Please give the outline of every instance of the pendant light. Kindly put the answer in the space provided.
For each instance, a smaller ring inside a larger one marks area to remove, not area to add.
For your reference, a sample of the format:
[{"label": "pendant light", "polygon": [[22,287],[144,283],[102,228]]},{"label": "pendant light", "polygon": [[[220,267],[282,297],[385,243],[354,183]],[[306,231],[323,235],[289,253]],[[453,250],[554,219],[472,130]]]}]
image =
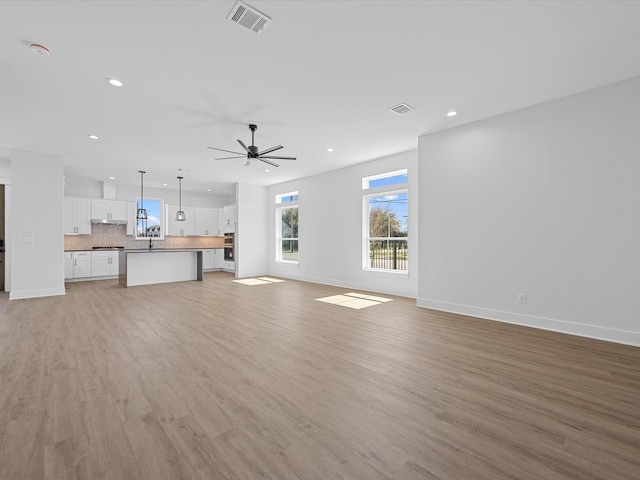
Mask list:
[{"label": "pendant light", "polygon": [[186,216],[181,206],[181,185],[183,177],[182,176],[178,176],[179,182],[179,209],[176,214],[176,221],[186,221]]},{"label": "pendant light", "polygon": [[144,208],[143,185],[143,175],[147,172],[143,171],[138,171],[141,175],[141,188],[140,203],[137,210],[136,219],[139,220],[146,220],[147,218],[147,212],[145,208]]}]

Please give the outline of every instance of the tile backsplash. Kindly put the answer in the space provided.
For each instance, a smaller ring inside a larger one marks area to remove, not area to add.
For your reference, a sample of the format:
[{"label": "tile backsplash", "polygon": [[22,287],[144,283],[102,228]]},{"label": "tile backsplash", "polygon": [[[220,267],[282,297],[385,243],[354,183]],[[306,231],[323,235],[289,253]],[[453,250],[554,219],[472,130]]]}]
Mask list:
[{"label": "tile backsplash", "polygon": [[[64,250],[90,250],[95,246],[123,246],[128,249],[145,248],[148,246],[148,240],[135,240],[133,236],[126,236],[126,225],[92,224],[91,229],[91,235],[64,235]],[[179,236],[168,236],[163,240],[153,240],[153,244],[154,248],[224,248],[224,237],[198,236],[183,237]]]}]

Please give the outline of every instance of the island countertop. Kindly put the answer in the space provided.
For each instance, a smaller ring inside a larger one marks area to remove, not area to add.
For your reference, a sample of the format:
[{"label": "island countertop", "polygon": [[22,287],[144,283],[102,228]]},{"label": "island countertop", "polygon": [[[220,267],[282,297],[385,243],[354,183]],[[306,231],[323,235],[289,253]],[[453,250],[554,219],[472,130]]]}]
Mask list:
[{"label": "island countertop", "polygon": [[190,247],[186,248],[156,248],[154,247],[150,249],[149,248],[137,249],[121,249],[118,251],[133,253],[143,253],[166,252],[195,252],[207,250],[223,249],[223,247],[211,247],[194,248]]}]

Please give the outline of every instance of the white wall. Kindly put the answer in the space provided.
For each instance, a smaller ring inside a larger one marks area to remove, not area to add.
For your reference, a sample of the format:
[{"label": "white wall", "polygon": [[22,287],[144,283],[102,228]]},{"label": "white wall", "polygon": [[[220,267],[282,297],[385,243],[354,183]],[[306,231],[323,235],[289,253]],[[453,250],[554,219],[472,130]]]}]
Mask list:
[{"label": "white wall", "polygon": [[267,200],[267,187],[259,186],[238,183],[237,188],[236,227],[235,243],[236,247],[235,267],[237,277],[245,277],[267,274],[267,237],[268,233],[267,222],[269,211]]},{"label": "white wall", "polygon": [[[418,195],[417,180],[417,150],[379,159],[319,175],[268,187],[268,249],[267,253],[269,274],[356,289],[413,297],[417,296],[418,251],[417,204]],[[362,265],[363,234],[362,221],[362,177],[407,168],[409,177],[409,274],[375,272],[363,270]],[[299,264],[295,265],[275,262],[275,195],[292,191],[299,191]]]},{"label": "white wall", "polygon": [[11,174],[11,163],[10,158],[4,158],[0,157],[0,178],[10,178]]},{"label": "white wall", "polygon": [[[418,305],[640,346],[640,309],[638,305],[640,269],[640,77],[632,80],[419,138],[420,185],[420,277]],[[527,294],[527,304],[517,304],[517,293]]]},{"label": "white wall", "polygon": [[62,157],[12,149],[11,168],[11,247],[9,253],[11,257],[11,286],[10,299],[16,299],[64,294],[63,227],[63,161]]},{"label": "white wall", "polygon": [[[213,192],[208,192],[198,193],[185,190],[185,180],[183,181],[182,202],[182,206],[209,208],[217,208],[234,203],[234,200],[229,201],[229,196],[217,194]],[[103,187],[102,182],[84,178],[72,177],[65,177],[65,195],[92,198],[102,198],[103,194]],[[144,186],[144,194],[145,198],[159,198],[164,199],[165,203],[172,205],[178,205],[179,201],[179,188],[178,181],[176,178],[175,185],[171,185],[165,188],[151,187]],[[116,199],[123,201],[134,201],[140,194],[140,185],[121,184],[116,182]]]}]

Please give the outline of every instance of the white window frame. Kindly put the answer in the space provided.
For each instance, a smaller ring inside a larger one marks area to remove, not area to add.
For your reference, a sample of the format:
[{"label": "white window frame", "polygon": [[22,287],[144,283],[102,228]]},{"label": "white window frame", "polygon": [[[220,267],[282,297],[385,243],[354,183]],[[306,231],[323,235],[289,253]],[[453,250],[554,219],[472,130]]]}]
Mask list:
[{"label": "white window frame", "polygon": [[[299,232],[299,224],[298,225],[298,237],[292,237],[282,238],[282,215],[285,210],[293,209],[297,210],[299,223],[299,214],[298,193],[299,192],[295,191],[276,195],[275,200],[276,205],[275,212],[275,260],[277,263],[294,264],[299,264],[299,259],[297,260],[283,259],[282,244],[283,240],[296,240],[298,247],[298,256],[300,251]],[[294,196],[298,198],[289,200],[284,200]]]},{"label": "white window frame", "polygon": [[[362,180],[362,187],[363,191],[362,202],[362,269],[369,272],[378,272],[405,275],[409,275],[409,264],[407,259],[407,270],[374,268],[370,266],[370,242],[372,239],[370,236],[370,209],[369,202],[371,198],[389,195],[394,195],[402,193],[406,193],[408,203],[409,199],[409,193],[408,182],[387,185],[375,187],[370,187],[370,181],[385,178],[408,174],[407,169],[403,169],[365,177]],[[400,239],[406,240],[407,244],[407,254],[409,249],[409,222],[407,217],[407,237],[374,237],[373,239],[387,240]]]},{"label": "white window frame", "polygon": [[[146,241],[153,240],[164,240],[166,231],[165,206],[163,198],[149,197],[144,197],[143,201],[148,205],[151,202],[158,202],[160,210],[159,226],[159,236],[148,236],[140,235],[139,229],[141,220],[134,218],[136,223],[134,239]],[[140,197],[136,197],[136,218],[137,216],[137,211],[140,207]]]}]

